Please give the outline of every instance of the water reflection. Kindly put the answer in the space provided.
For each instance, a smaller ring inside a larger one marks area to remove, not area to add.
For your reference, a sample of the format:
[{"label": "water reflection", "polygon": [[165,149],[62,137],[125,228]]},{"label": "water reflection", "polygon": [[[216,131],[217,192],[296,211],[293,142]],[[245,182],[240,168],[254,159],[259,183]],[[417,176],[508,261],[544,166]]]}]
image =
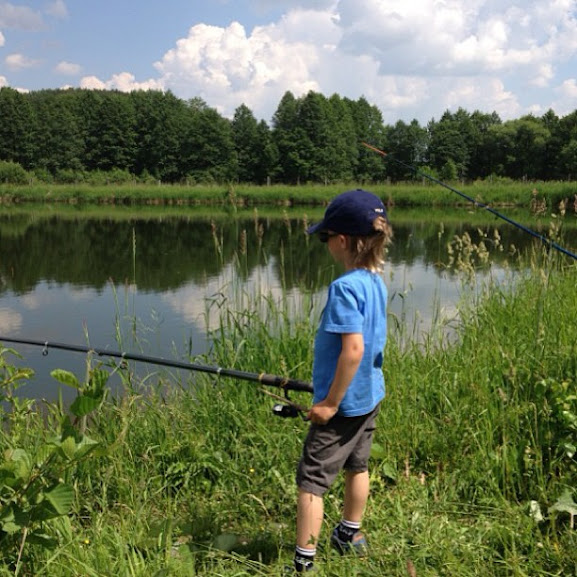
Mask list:
[{"label": "water reflection", "polygon": [[[207,316],[212,303],[234,302],[241,310],[257,294],[287,295],[297,315],[302,309],[302,298],[313,290],[319,310],[328,284],[338,273],[324,245],[305,236],[306,219],[303,214],[270,218],[251,216],[240,218],[225,214],[206,216],[188,214],[168,216],[160,209],[153,215],[122,218],[50,215],[33,211],[13,213],[6,211],[0,215],[0,336],[82,344],[180,359],[207,352],[206,334],[218,320],[214,314]],[[423,218],[395,224],[395,240],[387,258],[386,277],[391,299],[390,313],[412,333],[427,329],[432,317],[440,312],[447,319],[456,316],[461,284],[449,267],[448,243],[456,235],[470,234],[473,239],[479,236],[478,225],[470,226],[459,220],[452,223]],[[17,346],[25,358],[23,364],[37,370],[34,386],[38,396],[54,396],[58,384],[48,375],[53,368],[66,368],[82,375],[84,368],[83,355],[52,350],[47,357],[34,347]],[[500,227],[504,245],[525,246],[531,239],[516,229]],[[491,252],[492,275],[507,258],[507,250]],[[494,223],[484,226],[490,237]]]}]

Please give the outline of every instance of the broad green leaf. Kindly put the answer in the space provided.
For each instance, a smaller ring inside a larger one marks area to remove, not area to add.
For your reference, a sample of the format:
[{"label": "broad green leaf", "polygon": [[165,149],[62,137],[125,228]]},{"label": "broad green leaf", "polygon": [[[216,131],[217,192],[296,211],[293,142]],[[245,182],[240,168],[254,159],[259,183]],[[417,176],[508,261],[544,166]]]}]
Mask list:
[{"label": "broad green leaf", "polygon": [[85,395],[79,395],[70,406],[70,410],[75,416],[80,417],[87,415],[98,407],[101,401],[102,400],[89,397]]},{"label": "broad green leaf", "polygon": [[76,389],[80,389],[81,385],[75,375],[71,372],[66,370],[60,369],[55,369],[50,373],[52,377],[61,383]]},{"label": "broad green leaf", "polygon": [[66,515],[70,510],[74,500],[74,490],[70,485],[64,484],[60,484],[49,491],[45,492],[45,497],[59,515]]},{"label": "broad green leaf", "polygon": [[232,551],[235,546],[239,543],[239,538],[234,534],[228,533],[224,533],[219,535],[214,539],[213,544],[214,548],[219,550],[228,552]]},{"label": "broad green leaf", "polygon": [[13,534],[18,532],[22,530],[22,527],[14,522],[13,520],[6,520],[8,521],[0,522],[0,526],[4,532],[8,533],[9,534]]},{"label": "broad green leaf", "polygon": [[15,518],[13,510],[11,506],[6,506],[1,509],[0,510],[0,526],[2,523],[9,522],[14,522]]},{"label": "broad green leaf", "polygon": [[8,533],[15,533],[22,530],[22,528],[29,524],[30,517],[27,511],[23,511],[21,507],[14,504],[3,509],[0,515],[0,527]]},{"label": "broad green leaf", "polygon": [[53,454],[54,448],[52,444],[45,444],[40,446],[37,450],[35,454],[35,460],[36,466],[40,466],[45,463],[48,458]]},{"label": "broad green leaf", "polygon": [[25,480],[29,478],[32,467],[32,463],[30,457],[27,452],[21,449],[16,449],[6,456],[6,459],[11,462],[12,465],[11,470],[17,478]]},{"label": "broad green leaf", "polygon": [[549,511],[565,512],[569,513],[572,517],[577,515],[577,505],[574,501],[572,497],[572,491],[569,489],[565,489],[565,490],[559,499],[549,509]]},{"label": "broad green leaf", "polygon": [[86,456],[91,452],[97,448],[100,444],[99,442],[88,437],[84,436],[81,440],[76,446],[76,451],[74,455],[75,459],[80,459]]},{"label": "broad green leaf", "polygon": [[107,371],[100,369],[96,369],[92,371],[89,381],[90,388],[93,392],[100,393],[104,390],[107,384],[109,378],[109,374]]},{"label": "broad green leaf", "polygon": [[76,442],[73,437],[69,436],[63,440],[60,444],[60,448],[67,459],[71,460],[74,458],[76,450]]},{"label": "broad green leaf", "polygon": [[389,479],[393,481],[397,481],[398,474],[396,469],[392,464],[388,463],[385,462],[380,469],[382,475]]},{"label": "broad green leaf", "polygon": [[44,500],[38,504],[31,510],[30,519],[34,522],[51,520],[57,518],[61,516],[61,514],[55,510],[51,503],[47,500]]},{"label": "broad green leaf", "polygon": [[51,537],[45,534],[43,534],[32,532],[27,536],[27,542],[32,544],[39,545],[45,549],[54,550],[58,546],[59,542],[55,537]]},{"label": "broad green leaf", "polygon": [[0,468],[0,487],[4,486],[7,487],[11,487],[11,488],[15,486],[17,480],[14,474],[13,469],[13,465],[5,463]]},{"label": "broad green leaf", "polygon": [[387,455],[387,454],[383,446],[377,443],[373,443],[371,449],[371,459],[379,460],[384,459]]}]

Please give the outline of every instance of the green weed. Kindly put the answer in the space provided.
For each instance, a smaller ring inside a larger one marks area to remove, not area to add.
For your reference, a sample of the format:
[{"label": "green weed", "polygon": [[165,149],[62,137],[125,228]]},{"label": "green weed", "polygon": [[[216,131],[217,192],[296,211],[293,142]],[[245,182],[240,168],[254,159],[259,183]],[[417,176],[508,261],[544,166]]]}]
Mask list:
[{"label": "green weed", "polygon": [[[577,268],[560,255],[536,251],[510,269],[507,277],[479,282],[475,274],[465,275],[458,322],[451,322],[452,338],[446,338],[443,319],[419,340],[408,339],[402,319],[391,323],[385,366],[387,394],[380,414],[371,467],[372,492],[364,524],[372,552],[368,559],[342,558],[324,545],[331,528],[339,519],[343,484],[340,478],[326,497],[326,524],[318,556],[319,576],[544,576],[576,574],[577,564],[575,439],[577,435],[577,300],[575,296]],[[294,474],[307,424],[300,419],[279,419],[271,413],[271,402],[254,384],[197,373],[183,376],[177,386],[159,377],[131,384],[116,398],[104,393],[106,366],[90,367],[84,380],[61,371],[54,376],[78,389],[79,399],[66,409],[57,403],[44,407],[11,394],[17,384],[25,387],[27,371],[12,367],[2,350],[3,427],[1,436],[0,519],[4,532],[0,538],[0,575],[32,575],[207,576],[278,575],[293,555],[296,493]],[[252,249],[241,244],[229,285],[206,302],[207,326],[211,327],[212,349],[199,362],[309,380],[320,296],[313,290],[300,302],[288,289],[256,282],[245,292],[234,275],[250,276]],[[36,506],[51,501],[53,487],[65,487],[67,502],[51,519],[14,523],[4,511]],[[469,238],[453,263],[465,271],[492,265],[479,259],[483,253]],[[16,451],[30,455],[30,467],[15,466]],[[86,438],[100,449],[83,455]],[[300,404],[310,404],[309,394],[292,395]],[[46,536],[45,541],[28,539],[32,530]],[[215,224],[214,239],[217,254],[221,237]],[[36,470],[34,481],[18,472]],[[54,454],[47,466],[40,456]]]}]

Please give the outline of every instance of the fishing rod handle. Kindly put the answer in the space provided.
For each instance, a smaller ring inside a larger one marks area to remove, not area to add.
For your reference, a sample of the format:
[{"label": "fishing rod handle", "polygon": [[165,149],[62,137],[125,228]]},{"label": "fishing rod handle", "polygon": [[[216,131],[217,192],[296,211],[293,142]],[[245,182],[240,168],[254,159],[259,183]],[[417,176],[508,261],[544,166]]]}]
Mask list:
[{"label": "fishing rod handle", "polygon": [[299,380],[285,378],[269,374],[263,373],[259,375],[258,380],[264,385],[279,387],[279,388],[296,391],[302,391],[312,393],[313,391],[313,387],[311,383]]}]

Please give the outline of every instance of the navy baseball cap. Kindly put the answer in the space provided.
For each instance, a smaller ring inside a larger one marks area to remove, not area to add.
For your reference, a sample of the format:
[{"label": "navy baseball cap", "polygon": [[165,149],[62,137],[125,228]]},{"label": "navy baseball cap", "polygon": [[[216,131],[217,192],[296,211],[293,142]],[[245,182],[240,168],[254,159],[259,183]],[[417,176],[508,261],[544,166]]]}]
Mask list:
[{"label": "navy baseball cap", "polygon": [[373,222],[379,216],[387,219],[386,209],[382,201],[374,194],[362,189],[358,189],[345,192],[335,197],[327,207],[323,220],[307,229],[307,234],[313,234],[320,231],[330,230],[342,234],[354,236],[369,236],[374,233]]}]

